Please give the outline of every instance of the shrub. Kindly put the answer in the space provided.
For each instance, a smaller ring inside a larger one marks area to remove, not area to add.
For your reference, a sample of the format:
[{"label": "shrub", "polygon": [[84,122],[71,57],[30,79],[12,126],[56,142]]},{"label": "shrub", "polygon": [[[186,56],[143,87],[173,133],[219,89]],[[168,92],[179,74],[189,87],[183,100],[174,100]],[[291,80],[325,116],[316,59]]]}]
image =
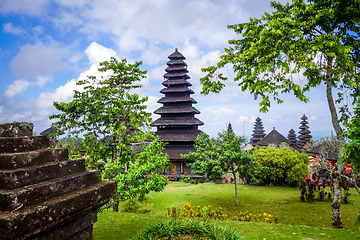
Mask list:
[{"label": "shrub", "polygon": [[260,177],[263,183],[276,185],[283,184],[295,185],[299,182],[305,179],[309,174],[308,169],[309,160],[307,155],[299,153],[298,151],[292,151],[288,148],[282,148],[268,147],[266,148],[257,148],[253,153],[257,161],[265,170]]},{"label": "shrub", "polygon": [[175,237],[187,236],[191,236],[197,239],[215,239],[238,240],[244,238],[234,230],[230,228],[219,226],[213,223],[206,221],[197,221],[186,219],[180,220],[172,220],[164,221],[157,223],[153,223],[148,225],[139,233],[135,235],[132,239],[135,240],[165,239],[172,239]]},{"label": "shrub", "polygon": [[137,198],[133,198],[126,201],[122,206],[120,210],[122,212],[140,213],[142,214],[149,213],[151,212],[153,208],[153,204],[149,204],[146,200],[139,201]]}]

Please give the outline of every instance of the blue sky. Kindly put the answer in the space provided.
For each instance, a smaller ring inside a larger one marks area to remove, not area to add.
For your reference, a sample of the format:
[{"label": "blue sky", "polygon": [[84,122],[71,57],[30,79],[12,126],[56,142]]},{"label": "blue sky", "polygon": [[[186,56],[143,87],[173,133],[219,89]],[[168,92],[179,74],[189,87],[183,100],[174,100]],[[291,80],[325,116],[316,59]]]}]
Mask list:
[{"label": "blue sky", "polygon": [[[290,94],[283,97],[285,103],[280,105],[272,104],[267,114],[259,113],[259,102],[246,92],[241,92],[236,83],[229,81],[226,88],[219,94],[200,95],[201,87],[199,79],[204,76],[200,69],[215,64],[228,45],[226,41],[239,37],[227,29],[227,25],[245,22],[251,17],[260,17],[263,12],[271,12],[270,1],[264,0],[199,0],[195,1],[185,0],[95,0],[91,1],[81,0],[0,0],[0,122],[26,121],[35,123],[34,131],[39,133],[52,125],[48,117],[57,111],[52,105],[53,101],[70,102],[77,81],[95,73],[100,61],[109,60],[111,56],[119,58],[127,58],[130,62],[143,61],[142,69],[148,71],[147,79],[142,82],[143,88],[138,93],[149,98],[147,111],[152,112],[161,106],[155,102],[163,95],[159,93],[168,56],[177,48],[186,58],[189,69],[190,81],[195,92],[193,97],[199,102],[195,106],[202,113],[196,116],[206,124],[200,128],[212,136],[226,128],[226,123],[231,122],[234,130],[238,135],[250,136],[257,116],[261,117],[267,134],[274,127],[286,137],[291,127],[298,133],[301,119],[304,113],[308,116],[310,129],[315,137],[329,136],[332,129],[331,121],[325,93],[325,87],[321,86],[309,92],[310,103],[304,104]],[[230,77],[234,75],[230,67],[225,70]],[[153,119],[159,117],[154,114]]]}]

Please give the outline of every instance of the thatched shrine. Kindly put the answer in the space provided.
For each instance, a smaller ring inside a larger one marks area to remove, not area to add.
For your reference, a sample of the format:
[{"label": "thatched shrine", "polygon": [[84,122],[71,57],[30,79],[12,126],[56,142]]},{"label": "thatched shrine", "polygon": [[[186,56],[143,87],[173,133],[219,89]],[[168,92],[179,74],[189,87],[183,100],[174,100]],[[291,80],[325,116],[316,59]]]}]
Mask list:
[{"label": "thatched shrine", "polygon": [[185,173],[191,176],[191,170],[186,161],[180,158],[180,154],[186,154],[191,151],[195,151],[194,144],[197,137],[201,132],[198,128],[198,126],[205,124],[194,116],[200,112],[191,105],[198,103],[190,96],[195,92],[189,88],[192,84],[187,80],[191,78],[188,74],[187,65],[184,61],[186,58],[175,48],[175,52],[167,57],[171,60],[167,62],[166,72],[164,75],[165,80],[162,84],[166,87],[159,91],[166,96],[157,101],[163,105],[153,113],[161,115],[158,119],[151,124],[152,127],[157,127],[156,135],[160,136],[160,140],[168,143],[165,148],[165,151],[169,156],[171,164],[168,174],[171,176],[179,176]]}]

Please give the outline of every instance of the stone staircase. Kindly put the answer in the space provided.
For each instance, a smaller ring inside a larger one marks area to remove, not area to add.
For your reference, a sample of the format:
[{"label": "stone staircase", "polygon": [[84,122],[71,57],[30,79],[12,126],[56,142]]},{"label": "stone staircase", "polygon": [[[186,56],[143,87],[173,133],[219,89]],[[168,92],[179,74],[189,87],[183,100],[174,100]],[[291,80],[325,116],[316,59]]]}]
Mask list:
[{"label": "stone staircase", "polygon": [[0,124],[0,240],[11,239],[62,239],[92,239],[93,224],[97,221],[97,209],[108,202],[116,191],[116,181],[101,181],[100,171],[90,171],[85,169],[85,159],[68,160],[68,150],[61,148],[49,148],[49,139],[45,136],[31,137],[32,130],[27,129],[30,125],[21,128],[20,122],[10,124]]}]

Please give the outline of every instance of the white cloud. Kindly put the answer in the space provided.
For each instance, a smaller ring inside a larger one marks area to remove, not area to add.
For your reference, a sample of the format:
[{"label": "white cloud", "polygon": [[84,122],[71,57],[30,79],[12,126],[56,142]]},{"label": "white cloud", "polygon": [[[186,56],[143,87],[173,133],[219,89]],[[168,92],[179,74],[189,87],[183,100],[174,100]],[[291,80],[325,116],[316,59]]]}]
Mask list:
[{"label": "white cloud", "polygon": [[89,65],[98,64],[103,61],[109,61],[111,57],[117,57],[117,55],[115,51],[109,48],[107,48],[95,42],[92,42],[87,48],[85,51],[85,53],[87,56],[89,60]]},{"label": "white cloud", "polygon": [[239,122],[242,123],[246,121],[247,121],[248,117],[246,116],[241,115],[238,119]]},{"label": "white cloud", "polygon": [[57,70],[64,69],[67,65],[62,59],[69,53],[69,49],[67,47],[63,47],[56,42],[50,39],[49,43],[45,44],[43,42],[39,41],[32,45],[28,44],[20,47],[20,52],[11,60],[10,64],[10,68],[13,73],[17,76],[21,76],[33,78],[40,76],[46,77],[51,76],[53,72]]},{"label": "white cloud", "polygon": [[6,14],[13,13],[23,15],[35,16],[46,15],[47,11],[46,7],[50,2],[46,0],[15,0],[17,1],[9,0],[3,0],[1,1],[0,2],[0,13]]},{"label": "white cloud", "polygon": [[15,80],[12,84],[8,85],[7,89],[5,90],[4,95],[7,97],[14,97],[16,95],[21,93],[27,89],[30,84],[28,81],[24,80]]},{"label": "white cloud", "polygon": [[7,24],[3,24],[3,31],[6,32],[16,35],[22,35],[28,33],[21,27],[17,27],[15,26],[11,23],[5,23]]},{"label": "white cloud", "polygon": [[37,35],[42,35],[44,32],[44,27],[39,25],[34,27],[33,26],[33,30],[32,28],[34,34]]},{"label": "white cloud", "polygon": [[310,120],[317,120],[317,117],[316,116],[312,116],[311,115]]}]

